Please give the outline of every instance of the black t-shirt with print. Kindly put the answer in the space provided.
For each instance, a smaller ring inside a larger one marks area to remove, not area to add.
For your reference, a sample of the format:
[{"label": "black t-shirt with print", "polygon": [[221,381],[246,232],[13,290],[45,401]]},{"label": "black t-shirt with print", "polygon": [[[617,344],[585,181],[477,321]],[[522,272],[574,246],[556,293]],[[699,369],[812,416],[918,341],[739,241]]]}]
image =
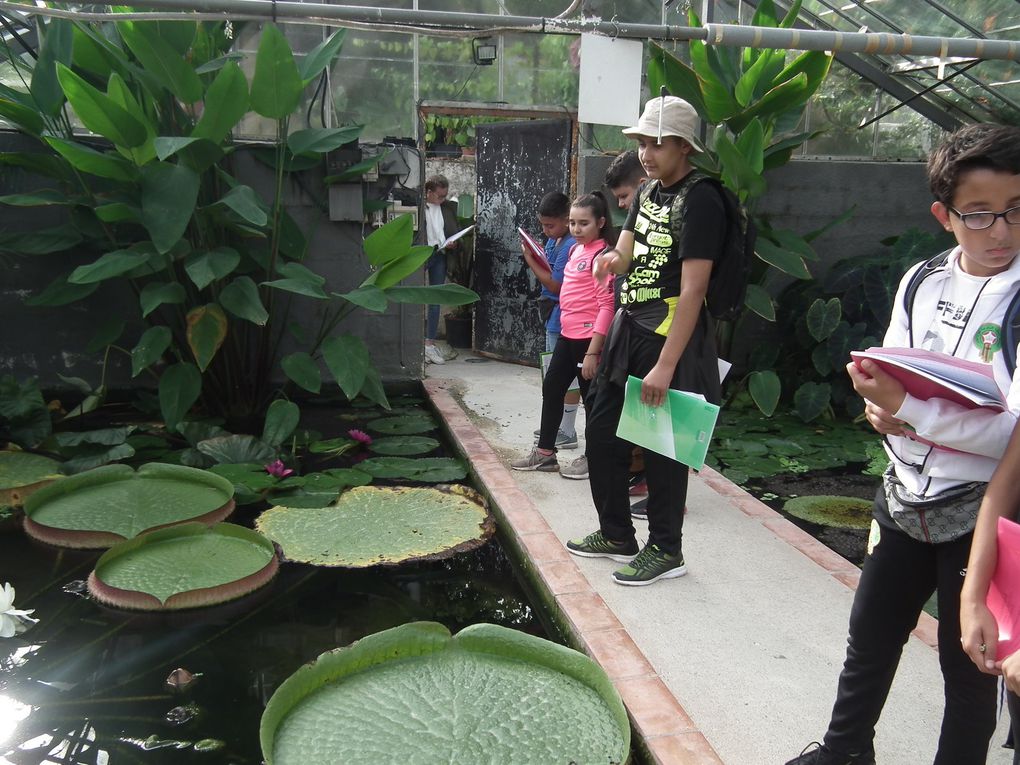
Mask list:
[{"label": "black t-shirt with print", "polygon": [[725,241],[726,229],[726,212],[720,193],[708,182],[698,182],[687,192],[681,241],[674,243],[670,218],[674,198],[683,183],[682,179],[668,188],[657,184],[643,204],[640,193],[636,196],[622,229],[634,234],[634,245],[630,268],[624,279],[620,292],[620,302],[640,326],[663,336],[667,334],[673,318],[680,288],[683,259],[716,260]]}]

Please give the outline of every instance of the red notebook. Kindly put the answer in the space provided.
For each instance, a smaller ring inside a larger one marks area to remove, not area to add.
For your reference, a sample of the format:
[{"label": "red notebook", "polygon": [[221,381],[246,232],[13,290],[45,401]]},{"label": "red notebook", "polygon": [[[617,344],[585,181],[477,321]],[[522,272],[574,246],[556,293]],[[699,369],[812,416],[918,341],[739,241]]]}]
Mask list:
[{"label": "red notebook", "polygon": [[1005,397],[995,381],[991,365],[957,358],[947,354],[913,348],[873,347],[863,351],[852,351],[851,355],[858,368],[862,359],[869,359],[880,365],[881,369],[899,381],[909,394],[919,399],[942,398],[968,408],[987,407],[1001,412],[1007,408]]},{"label": "red notebook", "polygon": [[543,247],[522,228],[518,227],[518,232],[522,243],[531,253],[539,267],[546,272],[551,273],[551,267],[548,261]]},{"label": "red notebook", "polygon": [[1020,525],[1002,517],[998,519],[997,536],[997,564],[986,597],[986,604],[996,619],[999,632],[996,659],[1000,661],[1016,651],[1020,646]]}]

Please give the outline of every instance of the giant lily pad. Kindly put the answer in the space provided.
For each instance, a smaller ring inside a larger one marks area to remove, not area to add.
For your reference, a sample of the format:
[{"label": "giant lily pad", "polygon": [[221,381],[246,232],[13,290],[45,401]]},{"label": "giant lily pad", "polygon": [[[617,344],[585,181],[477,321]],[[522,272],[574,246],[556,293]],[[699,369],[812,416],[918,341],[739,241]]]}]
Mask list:
[{"label": "giant lily pad", "polygon": [[244,527],[223,523],[208,527],[201,523],[184,523],[144,534],[115,545],[100,557],[88,580],[89,591],[96,599],[113,606],[146,610],[172,610],[212,605],[242,596],[266,584],[277,573],[278,561],[272,543],[260,534]]},{"label": "giant lily pad", "polygon": [[209,524],[223,520],[233,509],[233,485],[226,478],[195,468],[150,462],[135,471],[126,465],[109,465],[65,478],[36,492],[25,503],[25,529],[33,537],[55,545],[79,548],[103,548],[155,528],[193,520]]},{"label": "giant lily pad", "polygon": [[13,506],[20,506],[28,496],[60,477],[59,463],[47,457],[18,451],[5,451],[0,451],[0,505]]},{"label": "giant lily pad", "polygon": [[387,417],[371,420],[366,426],[369,430],[390,435],[404,435],[425,433],[436,429],[437,424],[431,416],[411,414],[392,417]]},{"label": "giant lily pad", "polygon": [[604,671],[584,654],[540,638],[493,624],[473,624],[452,637],[443,625],[420,621],[379,632],[346,647],[325,653],[284,681],[269,700],[260,727],[262,751],[267,765],[360,765],[364,763],[564,763],[624,763],[630,750],[630,727],[624,705]]},{"label": "giant lily pad", "polygon": [[378,478],[396,478],[426,482],[445,482],[463,479],[468,473],[462,461],[452,458],[375,457],[366,459],[358,463],[358,469]]},{"label": "giant lily pad", "polygon": [[428,453],[439,446],[438,440],[425,436],[395,436],[376,439],[369,446],[370,450],[381,455],[411,455]]},{"label": "giant lily pad", "polygon": [[342,493],[335,505],[321,508],[272,507],[256,519],[256,529],[279,544],[287,560],[326,566],[360,568],[377,565],[393,565],[411,560],[440,559],[481,546],[494,532],[494,523],[476,492],[461,486],[433,488],[363,486]]},{"label": "giant lily pad", "polygon": [[798,497],[788,500],[783,507],[785,512],[798,518],[817,524],[836,528],[857,529],[868,529],[871,523],[872,513],[872,501],[853,497],[822,495]]}]

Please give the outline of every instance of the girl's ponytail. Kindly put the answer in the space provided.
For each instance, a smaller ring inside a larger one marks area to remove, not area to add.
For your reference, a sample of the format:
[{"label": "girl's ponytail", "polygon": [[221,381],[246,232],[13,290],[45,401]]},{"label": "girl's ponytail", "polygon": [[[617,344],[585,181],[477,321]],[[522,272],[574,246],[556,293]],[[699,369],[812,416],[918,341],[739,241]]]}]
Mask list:
[{"label": "girl's ponytail", "polygon": [[617,239],[617,233],[613,225],[608,202],[602,191],[597,190],[586,194],[581,195],[572,202],[573,206],[591,209],[595,218],[601,218],[605,221],[599,232],[599,237],[611,246],[615,246]]}]

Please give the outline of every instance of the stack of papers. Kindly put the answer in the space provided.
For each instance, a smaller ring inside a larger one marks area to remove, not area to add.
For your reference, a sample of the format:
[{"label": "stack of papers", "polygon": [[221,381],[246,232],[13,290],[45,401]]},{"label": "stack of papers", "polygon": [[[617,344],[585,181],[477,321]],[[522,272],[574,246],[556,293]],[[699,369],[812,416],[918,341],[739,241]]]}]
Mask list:
[{"label": "stack of papers", "polygon": [[475,226],[471,225],[446,238],[437,248],[441,250],[444,249],[451,244],[457,241],[471,231]]},{"label": "stack of papers", "polygon": [[871,347],[864,351],[854,351],[850,354],[859,368],[862,360],[869,359],[878,364],[881,369],[899,381],[908,393],[918,399],[943,398],[968,408],[988,408],[1003,412],[1007,407],[1005,397],[995,381],[991,365],[957,358],[947,354],[912,348]]},{"label": "stack of papers", "polygon": [[669,390],[665,402],[657,408],[640,402],[642,379],[628,375],[625,391],[625,399],[616,435],[625,440],[668,457],[695,469],[702,469],[719,411],[719,407],[708,402],[700,395],[683,391]]},{"label": "stack of papers", "polygon": [[522,228],[518,227],[518,232],[522,243],[529,251],[534,258],[538,266],[545,271],[551,273],[551,267],[546,257],[545,252],[543,247]]}]

